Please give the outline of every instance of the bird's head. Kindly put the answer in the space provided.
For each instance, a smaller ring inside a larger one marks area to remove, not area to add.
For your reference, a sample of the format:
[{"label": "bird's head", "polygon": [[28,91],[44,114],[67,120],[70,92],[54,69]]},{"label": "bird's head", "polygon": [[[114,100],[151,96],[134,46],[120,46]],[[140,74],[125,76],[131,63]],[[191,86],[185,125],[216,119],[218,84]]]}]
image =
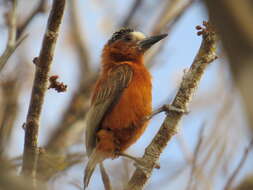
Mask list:
[{"label": "bird's head", "polygon": [[103,54],[103,58],[104,58],[108,61],[118,62],[125,61],[137,61],[142,58],[145,52],[153,45],[167,36],[167,34],[163,34],[149,37],[146,37],[143,33],[127,28],[123,28],[113,34],[111,38],[105,46],[104,49]]}]

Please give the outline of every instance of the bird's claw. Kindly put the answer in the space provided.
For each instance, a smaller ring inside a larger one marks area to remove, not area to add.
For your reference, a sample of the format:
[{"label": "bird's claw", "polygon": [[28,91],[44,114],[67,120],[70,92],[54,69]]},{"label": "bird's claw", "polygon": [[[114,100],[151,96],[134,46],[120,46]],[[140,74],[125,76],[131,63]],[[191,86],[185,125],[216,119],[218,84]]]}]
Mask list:
[{"label": "bird's claw", "polygon": [[118,153],[118,155],[126,157],[134,161],[135,162],[134,165],[139,168],[145,173],[153,168],[160,169],[160,167],[159,163],[154,163],[154,165],[152,165],[146,161],[142,158],[134,157],[130,155],[123,153]]},{"label": "bird's claw", "polygon": [[150,170],[152,170],[152,168],[160,169],[160,165],[159,163],[155,163],[153,166],[145,161],[141,158],[136,158],[134,165],[141,170],[146,174],[150,173]]},{"label": "bird's claw", "polygon": [[147,121],[151,119],[152,117],[152,115],[147,115],[149,116],[145,116],[143,120],[143,121]]},{"label": "bird's claw", "polygon": [[189,110],[176,107],[176,106],[169,104],[167,104],[163,106],[163,109],[167,112],[171,111],[180,113],[187,114],[189,113]]}]

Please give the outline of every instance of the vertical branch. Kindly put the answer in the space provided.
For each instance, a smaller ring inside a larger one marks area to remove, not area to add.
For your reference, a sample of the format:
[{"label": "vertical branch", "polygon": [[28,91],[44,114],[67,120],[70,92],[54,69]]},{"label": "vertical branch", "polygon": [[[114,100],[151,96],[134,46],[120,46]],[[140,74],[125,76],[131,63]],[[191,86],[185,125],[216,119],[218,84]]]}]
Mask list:
[{"label": "vertical branch", "polygon": [[25,128],[25,138],[23,160],[22,173],[29,176],[35,177],[36,167],[38,138],[39,122],[41,112],[45,94],[47,87],[48,74],[52,63],[56,42],[58,35],[60,26],[63,16],[65,4],[65,0],[54,0],[48,21],[46,32],[43,40],[42,47],[40,52],[39,57],[34,59],[34,62],[36,66],[35,76],[29,108],[26,120]]},{"label": "vertical branch", "polygon": [[7,46],[9,47],[14,46],[16,39],[16,35],[17,19],[17,2],[16,0],[12,0],[12,9],[10,13],[9,18],[7,18],[8,22],[7,20],[9,26],[8,37],[8,42]]},{"label": "vertical branch", "polygon": [[[215,33],[209,24],[204,22],[205,28],[198,26],[197,29],[203,30],[197,33],[203,35],[203,40],[198,53],[195,58],[188,72],[184,76],[179,89],[175,98],[172,104],[175,107],[182,109],[186,109],[195,92],[197,87],[204,72],[206,68],[216,57],[216,37]],[[167,116],[158,132],[150,144],[145,150],[145,154],[142,158],[143,162],[147,164],[147,168],[144,173],[141,169],[137,168],[131,178],[125,190],[141,190],[148,181],[155,166],[161,154],[168,143],[171,139],[177,132],[179,123],[184,113],[172,111],[168,111]]]}]

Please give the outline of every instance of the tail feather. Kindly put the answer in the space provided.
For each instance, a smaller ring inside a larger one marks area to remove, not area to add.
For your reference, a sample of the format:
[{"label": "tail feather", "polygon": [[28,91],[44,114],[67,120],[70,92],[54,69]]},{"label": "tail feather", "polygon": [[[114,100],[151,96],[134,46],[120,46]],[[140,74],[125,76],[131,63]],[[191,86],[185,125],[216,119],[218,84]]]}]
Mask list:
[{"label": "tail feather", "polygon": [[83,180],[84,186],[84,190],[87,188],[90,181],[92,175],[95,169],[96,165],[100,163],[104,160],[104,156],[103,156],[96,151],[93,151],[93,152],[89,158],[89,160],[85,169],[84,179]]}]

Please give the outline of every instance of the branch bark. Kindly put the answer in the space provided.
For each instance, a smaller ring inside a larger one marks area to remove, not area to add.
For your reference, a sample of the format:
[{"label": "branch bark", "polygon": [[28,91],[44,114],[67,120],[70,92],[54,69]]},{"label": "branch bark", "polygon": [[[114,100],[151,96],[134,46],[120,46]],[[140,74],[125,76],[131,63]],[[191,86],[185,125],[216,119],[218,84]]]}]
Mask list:
[{"label": "branch bark", "polygon": [[[202,34],[203,38],[200,48],[188,72],[184,76],[179,89],[175,98],[172,104],[174,106],[181,109],[187,110],[188,105],[194,94],[201,78],[206,68],[211,62],[217,58],[215,53],[216,49],[216,37],[215,33],[212,28],[208,23],[203,23],[206,27],[205,29],[198,26],[197,29],[203,30],[197,33]],[[139,190],[143,189],[145,185],[151,176],[152,171],[154,168],[161,154],[168,143],[171,139],[177,132],[179,123],[183,115],[183,113],[173,111],[169,111],[160,129],[150,144],[145,150],[145,154],[142,158],[145,163],[147,163],[148,168],[147,168],[144,173],[141,169],[137,168],[131,178],[125,190]]]},{"label": "branch bark", "polygon": [[52,63],[56,42],[58,36],[60,25],[62,21],[65,5],[66,0],[54,0],[52,8],[50,14],[46,31],[44,37],[39,57],[34,59],[34,62],[36,66],[35,76],[29,108],[26,120],[25,129],[25,138],[23,159],[22,174],[30,176],[35,177],[36,171],[37,150],[38,140],[39,121],[44,100],[45,93],[47,89],[48,74]]}]

